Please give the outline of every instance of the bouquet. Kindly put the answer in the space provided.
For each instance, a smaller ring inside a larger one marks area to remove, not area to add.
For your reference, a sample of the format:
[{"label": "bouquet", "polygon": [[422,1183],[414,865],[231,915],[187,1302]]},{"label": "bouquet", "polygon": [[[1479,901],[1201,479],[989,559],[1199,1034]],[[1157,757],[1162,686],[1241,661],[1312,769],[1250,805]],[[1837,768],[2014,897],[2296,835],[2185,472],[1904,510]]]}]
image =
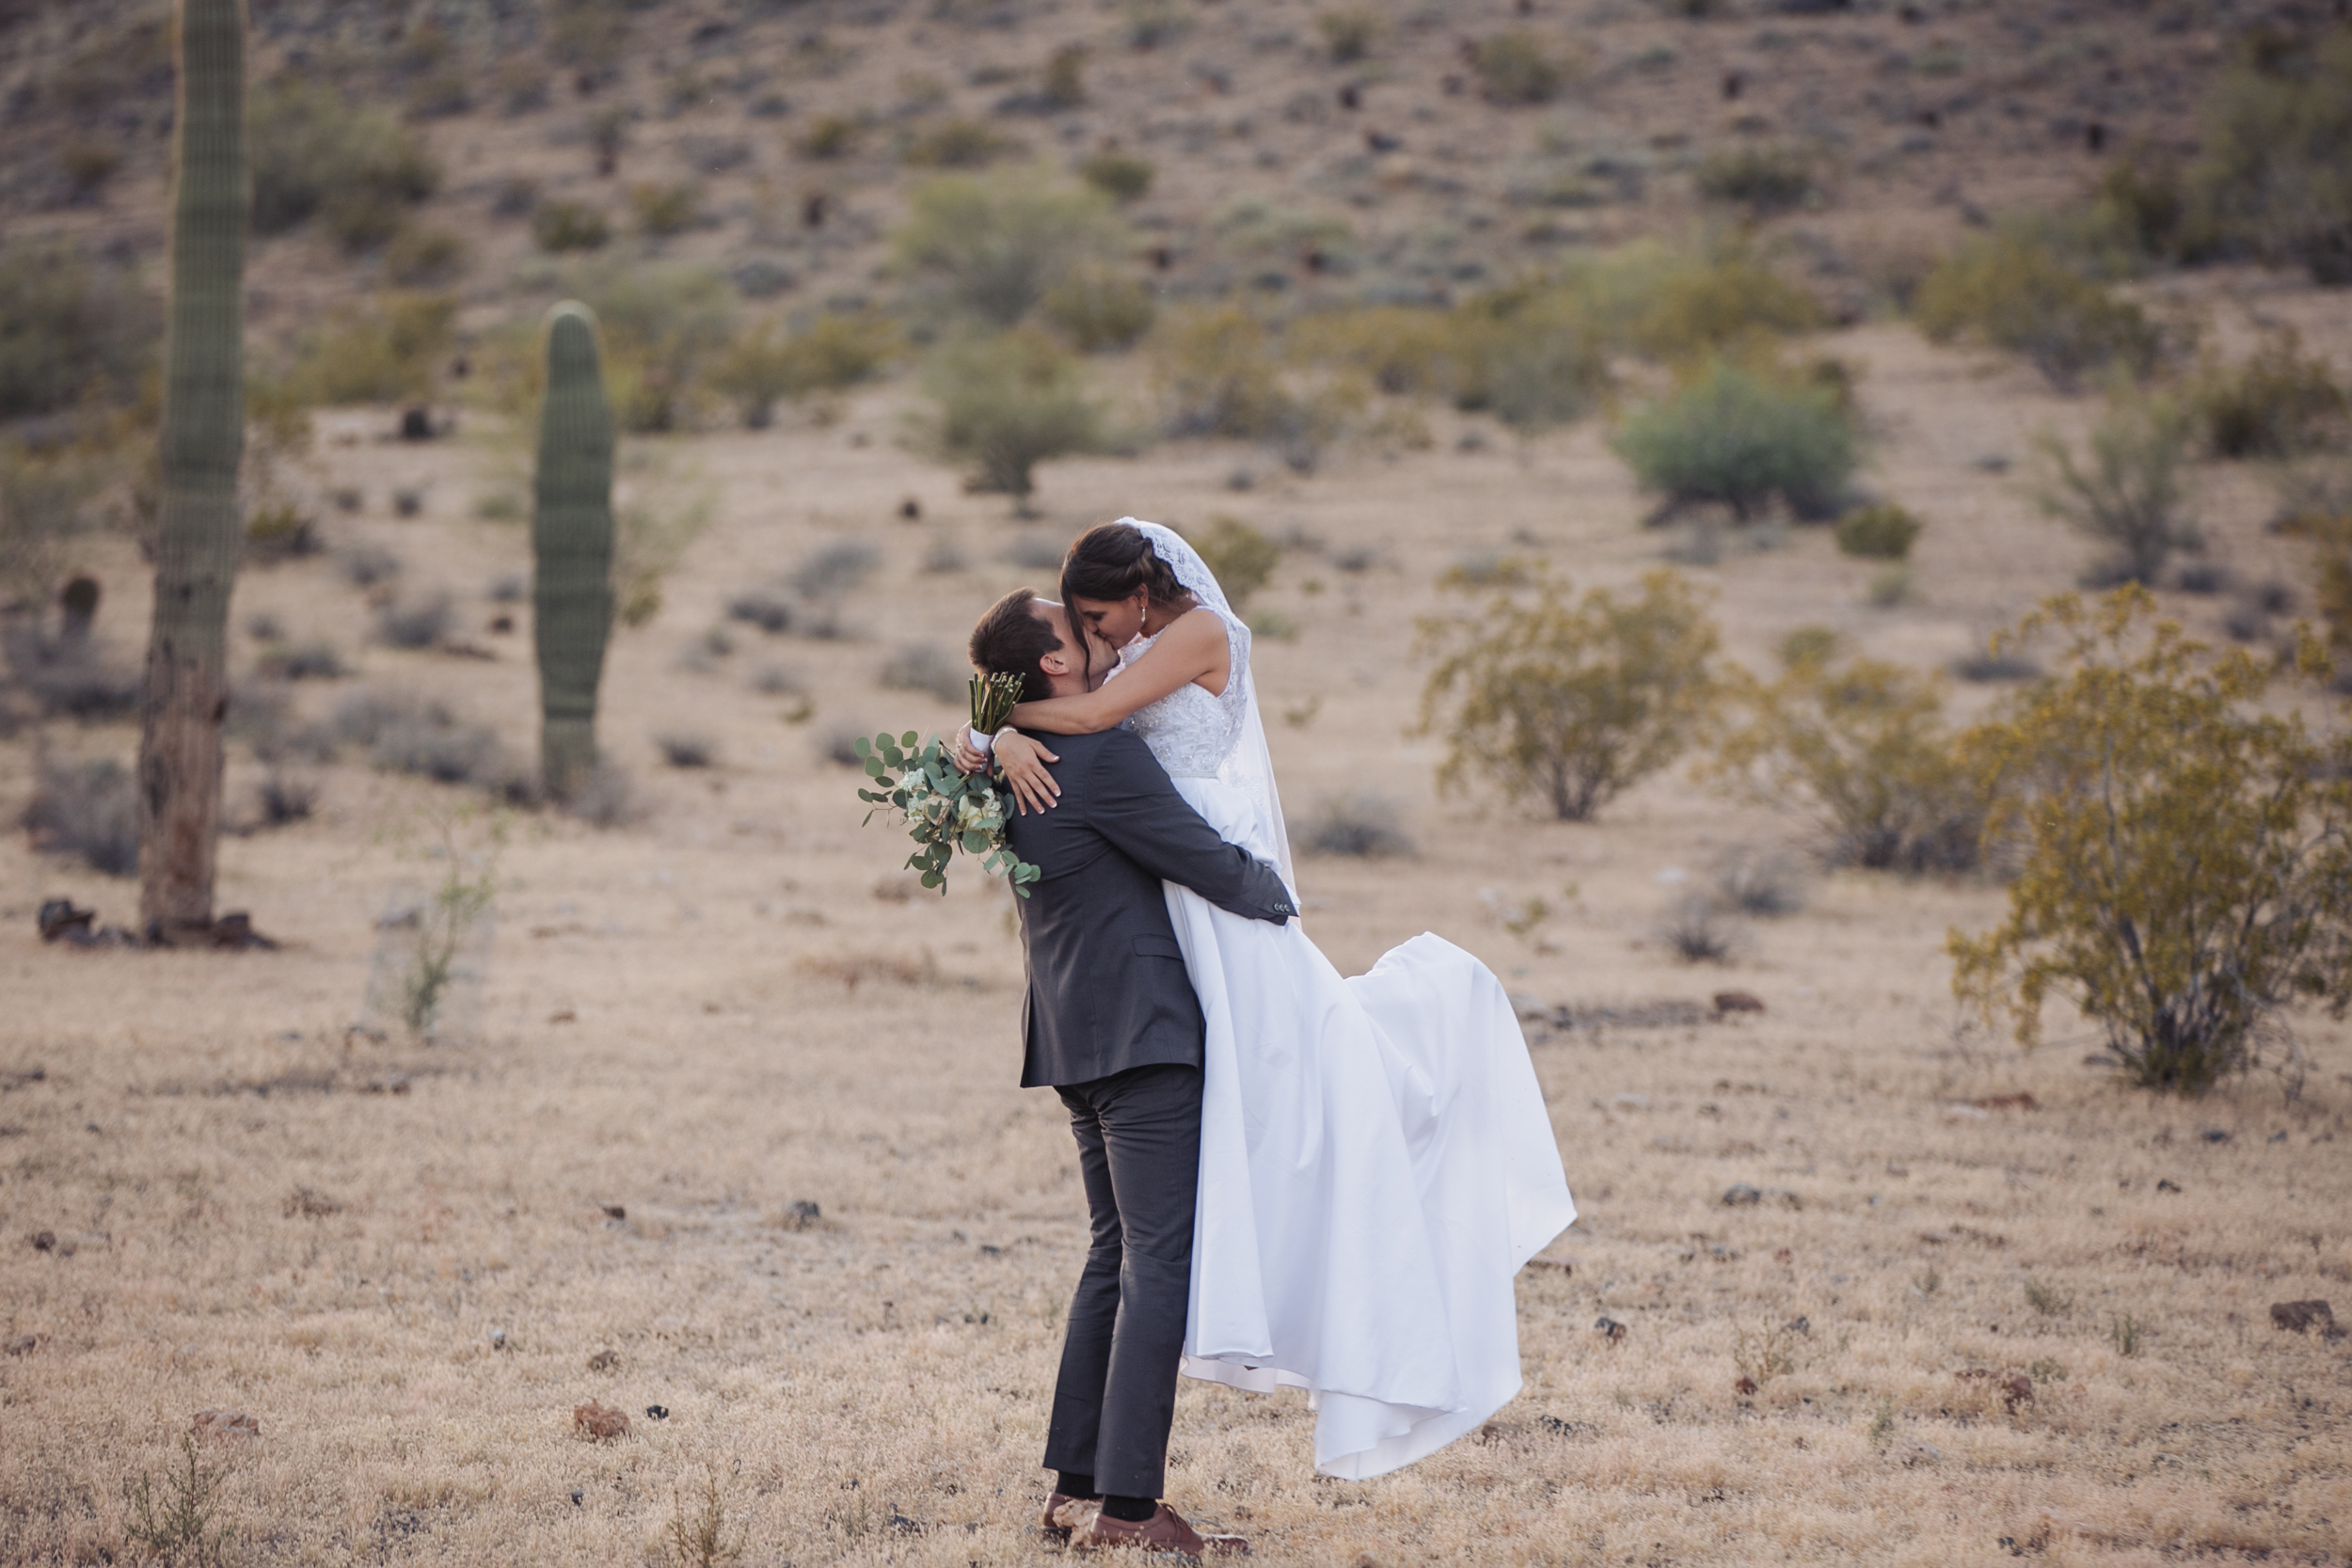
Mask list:
[{"label": "bouquet", "polygon": [[[859,798],[872,804],[866,820],[882,811],[903,822],[917,847],[905,865],[920,872],[922,886],[946,891],[946,869],[957,848],[978,858],[984,873],[1004,877],[1018,896],[1028,897],[1028,884],[1040,879],[1041,868],[1021,861],[1006,843],[1007,800],[985,771],[967,776],[957,770],[942,739],[935,735],[919,746],[916,731],[895,736],[887,733],[855,741],[855,751],[875,787],[858,789]],[[1020,679],[1013,675],[974,676],[970,685],[974,731],[991,733],[1001,726],[1019,699]]]}]

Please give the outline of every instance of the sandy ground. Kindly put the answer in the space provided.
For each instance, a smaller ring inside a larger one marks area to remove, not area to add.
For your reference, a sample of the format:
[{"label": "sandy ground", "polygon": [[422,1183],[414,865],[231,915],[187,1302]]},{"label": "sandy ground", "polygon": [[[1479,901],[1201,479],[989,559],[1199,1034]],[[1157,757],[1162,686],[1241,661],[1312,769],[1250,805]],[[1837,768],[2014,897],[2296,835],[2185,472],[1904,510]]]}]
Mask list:
[{"label": "sandy ground", "polygon": [[[959,645],[973,614],[1025,573],[1003,552],[1129,510],[1184,524],[1228,511],[1295,544],[1260,601],[1299,628],[1259,653],[1277,759],[1293,814],[1369,784],[1404,806],[1417,855],[1303,864],[1310,932],[1351,973],[1423,928],[1470,946],[1522,994],[1622,1017],[1530,1037],[1582,1219],[1519,1282],[1526,1390],[1480,1438],[1367,1485],[1316,1480],[1300,1403],[1186,1388],[1175,1422],[1170,1498],[1200,1521],[1254,1533],[1263,1560],[1305,1562],[2100,1561],[2352,1560],[2352,1398],[2344,1342],[2272,1328],[2270,1303],[2330,1296],[2352,1318],[2352,1039],[2324,1020],[2296,1020],[2310,1063],[2299,1099],[2264,1073],[2191,1104],[2149,1099],[2086,1060],[2102,1042],[2065,1017],[2033,1056],[1969,1026],[1950,1002],[1943,934],[1993,923],[2003,895],[1980,883],[1817,876],[1801,914],[1749,926],[1729,966],[1686,968],[1651,934],[1661,911],[1735,846],[1804,845],[1804,825],[1661,777],[1579,826],[1431,793],[1434,744],[1404,735],[1419,692],[1411,617],[1441,607],[1431,581],[1466,552],[1532,551],[1581,582],[1625,582],[1690,542],[1634,528],[1644,506],[1595,430],[1460,451],[1447,416],[1435,451],[1391,461],[1357,451],[1301,480],[1239,448],[1183,446],[1052,467],[1028,525],[900,451],[905,394],[884,388],[831,424],[651,444],[637,482],[716,499],[652,626],[615,637],[601,733],[637,783],[644,814],[613,831],[538,815],[510,824],[479,1037],[442,1046],[354,1033],[377,911],[393,887],[437,874],[421,847],[464,795],[338,762],[311,822],[224,844],[221,896],[287,945],[235,957],[42,949],[33,904],[63,894],[127,921],[135,890],[5,842],[0,852],[0,1560],[98,1562],[122,1551],[126,1481],[161,1470],[199,1409],[241,1408],[260,1435],[212,1441],[239,1561],[638,1562],[708,1467],[753,1562],[1032,1562],[1046,1400],[1084,1234],[1073,1148],[1051,1095],[1016,1089],[1019,956],[1007,895],[962,873],[946,899],[909,895],[893,835],[859,825],[851,775],[818,755],[835,725],[947,726],[954,708],[875,679],[897,644]],[[2033,515],[2018,481],[2030,432],[2087,418],[2020,368],[1865,327],[1824,345],[1863,364],[1881,487],[1927,516],[1910,602],[1883,610],[1817,530],[1700,565],[1734,655],[1758,668],[1789,627],[1826,623],[1880,655],[1939,667],[2081,569],[2088,546]],[[252,571],[236,606],[342,645],[360,674],[294,699],[319,716],[355,687],[434,694],[528,753],[534,717],[528,635],[492,635],[486,584],[527,564],[519,529],[473,519],[485,450],[380,441],[387,414],[331,419],[320,463],[367,499],[334,538],[398,552],[408,586],[452,588],[485,660],[365,644],[365,604],[326,561]],[[847,605],[853,640],[768,639],[738,624],[733,653],[689,657],[734,594],[850,536],[879,545],[885,565]],[[2244,475],[2214,474],[2205,513],[2216,556],[2248,581],[2297,569]],[[106,562],[105,634],[133,648],[145,610],[130,556]],[[684,730],[716,740],[715,768],[664,770],[652,739]],[[591,1398],[630,1413],[628,1437],[582,1441],[571,1412]],[[129,755],[130,730],[50,728],[57,751]],[[0,800],[27,793],[33,745],[0,746]],[[754,672],[795,668],[812,702],[756,691]],[[1708,997],[1749,990],[1767,1010],[1709,1022]],[[1540,896],[1553,914],[1518,936],[1495,912]],[[424,515],[390,517],[389,489],[425,481]],[[2169,599],[2204,629],[2221,603]],[[2325,317],[2289,290],[2263,308]],[[970,564],[920,571],[943,541]],[[2033,1111],[1968,1103],[2023,1091]]]}]

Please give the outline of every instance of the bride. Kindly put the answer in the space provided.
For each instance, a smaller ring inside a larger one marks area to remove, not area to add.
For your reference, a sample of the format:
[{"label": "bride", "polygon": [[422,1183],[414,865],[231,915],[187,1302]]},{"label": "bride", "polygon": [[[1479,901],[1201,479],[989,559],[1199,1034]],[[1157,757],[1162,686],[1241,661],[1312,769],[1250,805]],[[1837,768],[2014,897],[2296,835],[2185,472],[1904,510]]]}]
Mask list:
[{"label": "bride", "polygon": [[[1205,1024],[1200,1176],[1184,1372],[1248,1390],[1303,1387],[1316,1415],[1315,1465],[1325,1474],[1359,1481],[1414,1462],[1484,1423],[1520,1389],[1514,1275],[1575,1218],[1553,1133],[1515,1014],[1497,977],[1470,954],[1427,932],[1390,951],[1364,975],[1344,978],[1298,927],[1242,919],[1171,883],[1166,897]],[[1184,797],[1223,837],[1275,863],[1297,889],[1249,666],[1250,636],[1199,554],[1168,528],[1131,518],[1093,528],[1073,544],[1062,567],[1061,594],[1080,639],[1116,653],[1117,664],[1088,695],[1021,703],[991,748],[1024,809],[1051,809],[1057,787],[1042,764],[1059,759],[1033,735],[1089,734],[1126,722],[1148,743]],[[975,769],[986,756],[958,736],[958,760]]]}]

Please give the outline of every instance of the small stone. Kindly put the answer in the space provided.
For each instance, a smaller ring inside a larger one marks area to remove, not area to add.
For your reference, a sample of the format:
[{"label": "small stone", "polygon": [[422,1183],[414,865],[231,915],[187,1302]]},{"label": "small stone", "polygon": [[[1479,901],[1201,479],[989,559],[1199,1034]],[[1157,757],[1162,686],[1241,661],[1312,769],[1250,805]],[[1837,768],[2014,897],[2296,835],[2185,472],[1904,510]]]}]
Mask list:
[{"label": "small stone", "polygon": [[2329,1303],[2326,1300],[2313,1299],[2272,1304],[2268,1311],[2276,1328],[2305,1334],[2316,1326],[2324,1332],[2335,1326]]},{"label": "small stone", "polygon": [[1749,1183],[1741,1182],[1733,1185],[1724,1193],[1720,1202],[1726,1206],[1751,1206],[1760,1203],[1764,1195],[1760,1189]]},{"label": "small stone", "polygon": [[617,1439],[628,1434],[630,1424],[626,1413],[592,1399],[576,1406],[573,1413],[575,1432],[583,1438],[599,1441]]},{"label": "small stone", "polygon": [[35,1250],[47,1252],[56,1250],[57,1246],[57,1239],[53,1231],[44,1229],[28,1234],[27,1242]]},{"label": "small stone", "polygon": [[660,1404],[653,1404],[645,1407],[645,1415],[649,1418],[656,1420],[666,1420],[670,1413],[666,1407]]},{"label": "small stone", "polygon": [[803,1199],[794,1201],[785,1212],[781,1224],[785,1229],[804,1230],[817,1224],[821,1218],[821,1207],[815,1201]]},{"label": "small stone", "polygon": [[1751,1396],[1758,1392],[1758,1386],[1751,1376],[1743,1374],[1733,1385],[1735,1392],[1743,1396]]},{"label": "small stone", "polygon": [[508,1335],[502,1327],[490,1331],[486,1339],[493,1350],[505,1350],[508,1345]]},{"label": "small stone", "polygon": [[2035,1396],[2031,1381],[2025,1374],[2011,1374],[2000,1380],[1998,1385],[2003,1402],[2009,1412],[2013,1415],[2021,1404],[2034,1403]]},{"label": "small stone", "polygon": [[2229,1131],[2217,1128],[2210,1128],[2202,1131],[2201,1136],[2206,1143],[2217,1145],[2231,1140],[2232,1134]]},{"label": "small stone", "polygon": [[199,1437],[231,1439],[252,1439],[261,1435],[258,1420],[244,1411],[224,1407],[215,1407],[199,1412],[192,1422],[191,1433]]},{"label": "small stone", "polygon": [[604,1212],[609,1219],[615,1221],[624,1221],[628,1218],[626,1205],[609,1204],[601,1206]]},{"label": "small stone", "polygon": [[612,1372],[617,1370],[622,1360],[617,1351],[606,1348],[591,1355],[586,1363],[589,1370],[599,1372]]},{"label": "small stone", "polygon": [[584,1490],[580,1488],[573,1488],[570,1493],[570,1499],[575,1507],[584,1506]]},{"label": "small stone", "polygon": [[1767,1010],[1764,1002],[1751,993],[1739,990],[1728,990],[1713,994],[1712,1002],[1717,1014],[1739,1013],[1761,1013]]},{"label": "small stone", "polygon": [[1596,1321],[1595,1329],[1613,1344],[1620,1343],[1627,1338],[1628,1325],[1603,1315]]},{"label": "small stone", "polygon": [[29,1354],[40,1348],[46,1342],[47,1337],[41,1334],[28,1333],[9,1338],[0,1349],[11,1356],[22,1356]]},{"label": "small stone", "polygon": [[2176,1194],[2182,1193],[2184,1189],[2179,1185],[2169,1179],[2160,1179],[2156,1184],[2155,1191],[2162,1193],[2167,1192]]}]

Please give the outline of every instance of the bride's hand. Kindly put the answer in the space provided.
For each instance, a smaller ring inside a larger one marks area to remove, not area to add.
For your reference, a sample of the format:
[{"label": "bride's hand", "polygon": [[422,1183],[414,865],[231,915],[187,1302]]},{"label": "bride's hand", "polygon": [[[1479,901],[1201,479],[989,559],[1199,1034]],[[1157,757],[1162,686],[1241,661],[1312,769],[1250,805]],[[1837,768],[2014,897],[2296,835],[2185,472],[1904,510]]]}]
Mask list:
[{"label": "bride's hand", "polygon": [[1009,728],[999,731],[993,745],[995,761],[1016,800],[1016,809],[1025,814],[1029,810],[1045,811],[1056,805],[1060,788],[1044,765],[1060,759],[1031,737]]},{"label": "bride's hand", "polygon": [[948,750],[949,759],[960,772],[967,776],[984,770],[988,766],[988,757],[973,747],[969,741],[970,728],[968,723],[960,727],[950,740]]}]

